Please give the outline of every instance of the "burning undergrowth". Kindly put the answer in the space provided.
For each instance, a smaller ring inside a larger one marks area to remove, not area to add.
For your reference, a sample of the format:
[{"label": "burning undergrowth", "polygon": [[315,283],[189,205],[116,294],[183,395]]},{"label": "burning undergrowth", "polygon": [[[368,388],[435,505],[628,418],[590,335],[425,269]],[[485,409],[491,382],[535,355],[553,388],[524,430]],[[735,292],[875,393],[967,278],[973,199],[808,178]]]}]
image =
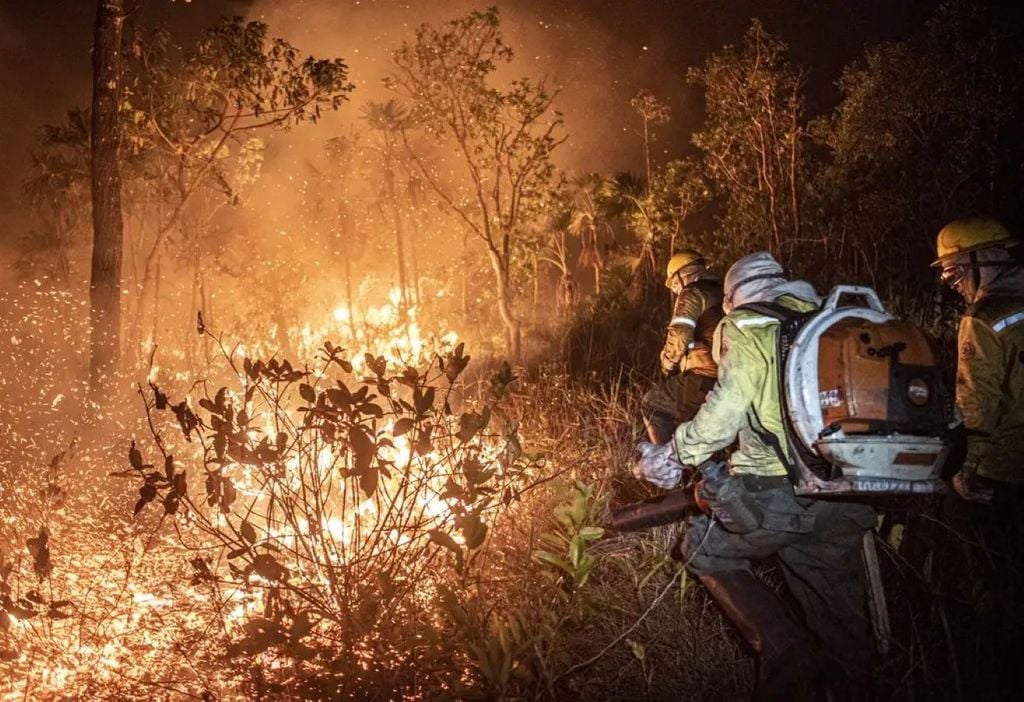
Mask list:
[{"label": "burning undergrowth", "polygon": [[[15,499],[6,494],[0,573],[0,655],[6,672],[2,698],[118,699],[185,698],[226,699],[267,695],[309,699],[462,696],[526,675],[534,662],[512,660],[530,627],[501,582],[534,582],[537,594],[572,591],[587,545],[601,534],[592,523],[593,498],[581,483],[560,538],[567,553],[538,568],[528,558],[536,542],[531,512],[550,497],[551,480],[571,470],[523,449],[521,401],[509,396],[517,379],[510,366],[471,367],[469,357],[449,333],[420,339],[414,313],[401,315],[384,307],[365,311],[360,332],[377,352],[353,355],[319,336],[331,327],[305,327],[295,340],[300,349],[319,341],[314,361],[307,365],[225,344],[202,326],[203,342],[214,345],[222,362],[215,383],[154,366],[137,389],[130,416],[102,429],[117,435],[107,442],[79,434],[42,472],[22,472]],[[330,320],[346,326],[351,317],[339,307]]]}]

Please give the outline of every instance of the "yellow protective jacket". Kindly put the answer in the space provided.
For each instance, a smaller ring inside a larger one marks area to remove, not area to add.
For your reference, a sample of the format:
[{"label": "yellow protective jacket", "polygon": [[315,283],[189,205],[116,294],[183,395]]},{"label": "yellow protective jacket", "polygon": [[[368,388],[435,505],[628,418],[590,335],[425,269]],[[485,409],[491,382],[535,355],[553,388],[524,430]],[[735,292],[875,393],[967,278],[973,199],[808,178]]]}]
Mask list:
[{"label": "yellow protective jacket", "polygon": [[958,335],[958,357],[956,391],[957,404],[962,412],[968,432],[968,450],[964,469],[989,479],[1024,485],[1024,295],[1005,295],[993,294],[984,297],[969,308],[961,320]]},{"label": "yellow protective jacket", "polygon": [[712,356],[713,335],[722,315],[721,306],[723,298],[722,283],[716,276],[708,275],[684,287],[677,296],[673,308],[673,315],[667,330],[665,343],[661,352],[661,367],[666,374],[678,367],[681,372],[692,373],[712,378],[717,375],[717,367]]},{"label": "yellow protective jacket", "polygon": [[[765,476],[786,476],[787,471],[776,449],[763,438],[768,432],[776,438],[783,455],[788,455],[779,392],[779,370],[777,360],[777,342],[780,324],[779,320],[741,307],[724,317],[715,332],[714,350],[718,363],[718,381],[694,419],[679,426],[674,435],[674,445],[679,461],[685,465],[698,465],[711,457],[713,453],[729,446],[739,436],[739,446],[730,458],[732,472]],[[817,308],[816,304],[791,295],[784,295],[773,302],[798,312],[808,312]]]}]

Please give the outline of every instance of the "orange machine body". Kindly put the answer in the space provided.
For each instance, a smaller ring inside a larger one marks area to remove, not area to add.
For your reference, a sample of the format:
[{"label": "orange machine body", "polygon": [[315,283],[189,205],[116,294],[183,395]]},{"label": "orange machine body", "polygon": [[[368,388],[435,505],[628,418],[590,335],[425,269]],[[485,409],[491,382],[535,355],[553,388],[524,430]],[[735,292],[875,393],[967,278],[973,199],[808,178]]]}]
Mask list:
[{"label": "orange machine body", "polygon": [[940,374],[937,359],[925,334],[909,322],[894,320],[882,323],[874,323],[863,319],[849,318],[840,321],[820,335],[818,360],[819,400],[825,426],[841,427],[846,434],[871,433],[878,427],[906,424],[909,419],[941,421],[943,412],[939,395],[931,381]]}]

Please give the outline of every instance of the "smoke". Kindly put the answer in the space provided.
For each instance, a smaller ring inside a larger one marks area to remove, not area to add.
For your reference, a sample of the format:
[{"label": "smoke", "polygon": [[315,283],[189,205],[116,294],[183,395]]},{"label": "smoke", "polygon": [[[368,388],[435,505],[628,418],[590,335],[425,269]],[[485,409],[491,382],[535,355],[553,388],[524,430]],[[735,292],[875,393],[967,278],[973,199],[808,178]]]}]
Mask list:
[{"label": "smoke", "polygon": [[[636,118],[627,101],[641,88],[651,89],[669,101],[682,121],[690,117],[692,112],[684,103],[683,70],[665,71],[665,62],[672,54],[672,38],[620,33],[615,31],[614,14],[607,9],[587,7],[587,3],[539,3],[534,0],[510,0],[500,5],[502,28],[516,56],[513,64],[502,76],[544,79],[549,87],[560,90],[556,106],[564,115],[569,138],[556,157],[563,168],[585,171],[610,171],[634,168],[639,164],[639,138],[635,136]],[[356,89],[352,104],[336,120],[351,121],[363,102],[391,97],[380,83],[392,71],[391,52],[412,37],[417,26],[424,23],[439,24],[483,6],[472,0],[451,0],[441,3],[424,0],[346,0],[304,0],[282,3],[272,0],[256,0],[248,16],[268,23],[272,34],[286,38],[302,50],[320,56],[340,56],[348,62]]]}]

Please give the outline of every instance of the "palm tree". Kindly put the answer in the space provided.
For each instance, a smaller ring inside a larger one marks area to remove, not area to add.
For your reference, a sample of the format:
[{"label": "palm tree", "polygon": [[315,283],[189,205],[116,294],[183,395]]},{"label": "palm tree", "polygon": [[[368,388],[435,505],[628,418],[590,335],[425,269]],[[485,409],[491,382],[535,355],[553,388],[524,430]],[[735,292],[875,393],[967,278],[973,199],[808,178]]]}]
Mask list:
[{"label": "palm tree", "polygon": [[569,261],[569,250],[567,238],[575,213],[570,202],[564,201],[554,203],[548,220],[546,245],[538,253],[537,260],[548,263],[558,269],[560,276],[556,291],[556,310],[559,316],[566,316],[578,300],[579,292],[579,285],[575,279]]},{"label": "palm tree", "polygon": [[572,180],[573,196],[572,209],[567,227],[568,232],[580,239],[581,250],[577,264],[581,268],[592,268],[594,272],[595,296],[601,293],[601,273],[605,266],[605,262],[600,246],[602,232],[612,234],[601,192],[605,180],[599,174],[584,174]]},{"label": "palm tree", "polygon": [[639,300],[646,285],[655,275],[657,265],[655,257],[654,246],[657,232],[653,199],[647,192],[647,185],[643,180],[628,172],[624,172],[604,181],[600,192],[603,204],[608,213],[622,219],[627,230],[637,239],[638,247],[635,254],[624,258],[633,273],[629,291],[630,299],[635,302]]}]

